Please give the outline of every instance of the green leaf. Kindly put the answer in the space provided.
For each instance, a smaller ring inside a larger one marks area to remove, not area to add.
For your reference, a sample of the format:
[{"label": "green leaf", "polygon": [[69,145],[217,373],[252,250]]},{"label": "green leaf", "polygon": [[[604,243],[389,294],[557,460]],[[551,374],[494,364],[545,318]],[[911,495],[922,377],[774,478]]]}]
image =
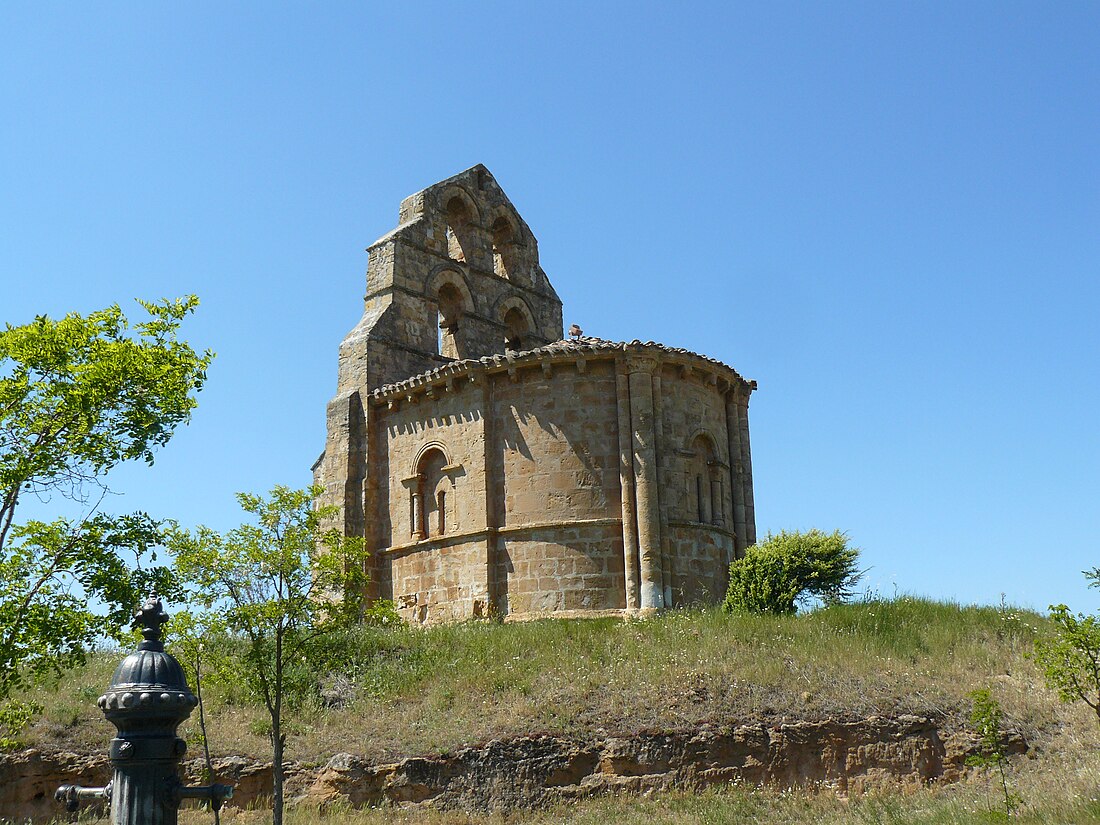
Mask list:
[{"label": "green leaf", "polygon": [[[21,326],[6,325],[0,333],[0,700],[17,684],[80,661],[89,643],[105,635],[118,636],[134,605],[152,588],[169,597],[174,593],[171,575],[164,567],[143,567],[144,559],[154,560],[162,525],[143,512],[113,517],[96,511],[106,489],[103,476],[120,462],[138,459],[152,464],[155,449],[168,443],[176,427],[188,421],[212,357],[210,351],[200,354],[176,337],[180,323],[199,303],[192,296],[172,301],[141,303],[150,319],[131,326],[117,305],[83,316],[73,313],[57,321],[42,315]],[[88,505],[89,515],[84,519],[16,522],[18,504],[29,495],[47,496],[57,494]],[[106,605],[106,612],[96,614],[87,606],[92,600]]]}]

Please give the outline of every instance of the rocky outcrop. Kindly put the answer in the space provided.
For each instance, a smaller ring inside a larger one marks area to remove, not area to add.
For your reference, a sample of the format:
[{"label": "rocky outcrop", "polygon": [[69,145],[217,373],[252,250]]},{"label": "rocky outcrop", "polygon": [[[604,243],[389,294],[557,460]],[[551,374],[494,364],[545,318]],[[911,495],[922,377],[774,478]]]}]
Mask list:
[{"label": "rocky outcrop", "polygon": [[110,778],[111,768],[106,754],[90,756],[64,751],[51,752],[33,749],[14,753],[0,753],[0,822],[11,820],[22,822],[27,819],[45,820],[50,816],[57,816],[62,807],[54,801],[54,792],[61,784],[77,784],[87,786],[102,786]]},{"label": "rocky outcrop", "polygon": [[[942,735],[932,719],[906,716],[892,719],[874,717],[858,721],[801,722],[775,725],[749,724],[723,730],[710,727],[691,732],[645,733],[588,743],[547,736],[499,740],[432,759],[412,758],[390,765],[375,765],[346,754],[338,755],[322,768],[304,795],[316,803],[343,798],[356,805],[382,802],[429,803],[438,807],[489,810],[538,805],[612,791],[638,793],[653,789],[693,789],[735,781],[793,787],[828,785],[842,793],[857,792],[888,783],[919,785],[935,780],[953,781],[959,777],[976,742],[969,734]],[[1016,735],[1007,742],[1009,752],[1024,753],[1027,744]]]},{"label": "rocky outcrop", "polygon": [[[888,784],[920,785],[933,781],[953,781],[961,775],[977,741],[966,733],[943,734],[932,719],[904,715],[897,718],[872,717],[862,720],[740,725],[726,728],[706,727],[692,731],[645,733],[588,742],[543,735],[493,741],[431,758],[416,757],[389,764],[376,764],[349,754],[337,754],[321,768],[288,765],[287,793],[316,806],[340,799],[358,807],[382,802],[484,811],[535,806],[609,792],[642,793],[650,790],[693,789],[734,781],[790,787],[828,786],[845,795]],[[31,750],[0,756],[0,819],[45,819],[57,813],[52,791],[60,784],[102,785],[110,776],[106,758]],[[233,757],[214,761],[219,781],[236,784],[233,804],[245,805],[271,792],[271,764]],[[1020,736],[1011,736],[1006,743],[1009,753],[1023,753],[1027,746]],[[201,765],[194,759],[184,766],[192,782]]]}]

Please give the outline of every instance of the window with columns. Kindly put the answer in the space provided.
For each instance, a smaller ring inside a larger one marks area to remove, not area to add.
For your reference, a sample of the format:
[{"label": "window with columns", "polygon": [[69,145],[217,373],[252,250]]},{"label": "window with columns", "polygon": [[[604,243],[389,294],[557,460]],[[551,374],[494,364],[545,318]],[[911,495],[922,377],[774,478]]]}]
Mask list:
[{"label": "window with columns", "polygon": [[447,493],[451,485],[451,480],[445,472],[447,459],[443,451],[437,448],[428,449],[421,457],[416,468],[415,483],[410,486],[412,536],[418,540],[436,537],[445,534],[451,521],[447,514],[448,498]]},{"label": "window with columns", "polygon": [[718,459],[713,442],[706,434],[700,434],[691,442],[688,475],[686,516],[689,520],[704,524],[711,524],[724,527],[726,522],[725,487],[723,483],[723,465]]}]

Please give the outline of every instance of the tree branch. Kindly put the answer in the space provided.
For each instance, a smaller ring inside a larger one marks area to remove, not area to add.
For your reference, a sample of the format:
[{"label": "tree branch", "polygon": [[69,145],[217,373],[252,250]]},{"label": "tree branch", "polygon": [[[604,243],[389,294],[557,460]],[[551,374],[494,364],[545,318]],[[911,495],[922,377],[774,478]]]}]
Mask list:
[{"label": "tree branch", "polygon": [[12,522],[14,514],[18,501],[20,487],[17,485],[9,489],[5,495],[3,504],[0,508],[0,514],[2,512],[3,524],[0,528],[0,554],[2,554],[5,547],[6,541]]}]

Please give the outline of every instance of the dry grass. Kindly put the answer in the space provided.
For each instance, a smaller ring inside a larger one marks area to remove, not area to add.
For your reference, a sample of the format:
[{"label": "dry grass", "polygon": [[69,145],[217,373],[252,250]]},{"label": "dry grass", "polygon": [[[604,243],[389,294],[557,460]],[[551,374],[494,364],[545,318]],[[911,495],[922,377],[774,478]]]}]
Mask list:
[{"label": "dry grass", "polygon": [[[338,752],[353,752],[378,760],[448,751],[492,738],[536,732],[588,737],[641,730],[686,728],[706,721],[732,725],[745,720],[847,718],[900,713],[932,714],[951,724],[963,724],[969,707],[967,692],[988,685],[1006,710],[1008,722],[1029,737],[1077,722],[1077,710],[1058,705],[1024,655],[1046,623],[1039,615],[1003,608],[958,606],[905,597],[833,607],[793,617],[727,616],[716,610],[671,611],[645,620],[589,619],[545,620],[513,624],[475,623],[426,629],[366,627],[332,644],[340,677],[315,673],[315,680],[348,700],[342,708],[325,707],[318,693],[304,702],[292,719],[288,758],[319,763]],[[100,750],[112,732],[94,705],[119,655],[96,656],[86,668],[34,693],[47,711],[28,734],[29,741]],[[268,754],[263,710],[236,685],[209,685],[207,710],[214,752],[258,756]],[[183,726],[184,736],[195,738],[195,719]]]}]

